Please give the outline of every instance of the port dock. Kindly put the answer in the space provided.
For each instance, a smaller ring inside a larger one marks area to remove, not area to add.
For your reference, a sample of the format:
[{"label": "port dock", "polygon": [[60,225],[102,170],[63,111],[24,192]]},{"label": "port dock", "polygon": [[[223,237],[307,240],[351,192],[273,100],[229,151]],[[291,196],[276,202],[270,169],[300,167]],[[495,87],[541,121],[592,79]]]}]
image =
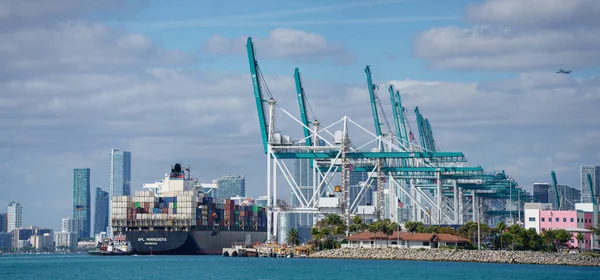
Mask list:
[{"label": "port dock", "polygon": [[248,248],[242,245],[234,245],[230,248],[223,248],[222,256],[227,257],[262,257],[285,258],[289,258],[293,257],[300,258],[307,258],[310,254],[310,248],[304,246],[288,247],[284,245],[276,244],[263,244],[254,246],[254,248]]}]

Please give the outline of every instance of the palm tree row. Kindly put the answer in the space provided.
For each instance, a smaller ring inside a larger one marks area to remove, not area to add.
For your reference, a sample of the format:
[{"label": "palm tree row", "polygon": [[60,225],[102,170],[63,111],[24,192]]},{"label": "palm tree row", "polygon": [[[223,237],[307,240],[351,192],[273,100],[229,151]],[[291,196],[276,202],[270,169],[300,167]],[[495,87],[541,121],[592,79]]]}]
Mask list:
[{"label": "palm tree row", "polygon": [[377,232],[381,232],[387,236],[386,242],[386,246],[390,245],[388,244],[389,236],[393,234],[394,231],[401,231],[401,226],[395,222],[391,222],[388,218],[383,220],[378,220],[370,224],[369,224],[367,228],[369,232],[373,233],[373,236],[375,240],[375,235]]},{"label": "palm tree row", "polygon": [[311,230],[313,247],[317,247],[320,249],[331,249],[340,247],[340,243],[337,241],[342,239],[345,234],[346,226],[344,221],[341,216],[334,214],[328,214],[325,218],[317,222],[315,226]]}]

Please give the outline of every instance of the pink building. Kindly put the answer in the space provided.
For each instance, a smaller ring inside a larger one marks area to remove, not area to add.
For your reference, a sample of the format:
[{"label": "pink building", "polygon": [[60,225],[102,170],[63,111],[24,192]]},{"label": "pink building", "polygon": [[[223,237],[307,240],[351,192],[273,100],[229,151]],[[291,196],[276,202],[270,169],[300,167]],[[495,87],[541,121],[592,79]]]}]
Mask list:
[{"label": "pink building", "polygon": [[[587,228],[592,226],[592,213],[586,213],[581,211],[569,210],[562,211],[554,210],[540,210],[539,214],[540,218],[539,226],[541,230],[558,229],[564,229],[572,233],[572,238],[569,243],[570,247],[578,248],[591,249],[591,234],[587,232]],[[580,246],[576,237],[579,232],[583,233],[585,237],[583,246]]]},{"label": "pink building", "polygon": [[[571,240],[567,243],[571,248],[591,249],[592,236],[591,231],[587,228],[592,227],[592,212],[586,212],[579,210],[551,210],[551,205],[538,203],[526,203],[525,208],[525,228],[527,229],[531,228],[536,230],[536,232],[540,233],[544,230],[555,229],[563,229],[570,232],[572,236]],[[578,233],[582,233],[585,237],[582,241],[581,247],[576,237]]]}]

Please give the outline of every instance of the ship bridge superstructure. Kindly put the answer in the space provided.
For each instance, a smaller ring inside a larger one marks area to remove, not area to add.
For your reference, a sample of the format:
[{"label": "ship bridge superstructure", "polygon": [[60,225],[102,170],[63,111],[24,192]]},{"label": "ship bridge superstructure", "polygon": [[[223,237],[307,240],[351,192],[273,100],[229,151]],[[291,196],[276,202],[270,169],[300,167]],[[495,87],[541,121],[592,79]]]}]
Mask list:
[{"label": "ship bridge superstructure", "polygon": [[190,172],[191,171],[189,166],[183,167],[181,163],[177,163],[171,167],[170,173],[166,173],[162,181],[151,183],[145,183],[143,186],[144,189],[150,190],[157,196],[173,196],[175,193],[185,191],[191,191],[195,190],[202,189],[198,179],[191,177]]}]

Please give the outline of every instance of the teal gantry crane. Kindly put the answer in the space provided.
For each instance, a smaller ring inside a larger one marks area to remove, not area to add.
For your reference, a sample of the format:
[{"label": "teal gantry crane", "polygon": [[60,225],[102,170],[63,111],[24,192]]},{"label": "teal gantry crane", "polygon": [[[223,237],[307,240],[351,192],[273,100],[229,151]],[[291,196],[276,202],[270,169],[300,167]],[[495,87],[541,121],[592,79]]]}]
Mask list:
[{"label": "teal gantry crane", "polygon": [[555,194],[555,201],[557,209],[558,210],[562,210],[562,209],[559,197],[559,193],[558,189],[556,176],[555,171],[551,171],[551,174],[552,184]]},{"label": "teal gantry crane", "polygon": [[[381,120],[385,118],[385,113],[376,94],[377,87],[373,84],[370,67],[365,68],[375,126],[375,135],[345,116],[337,122],[322,129],[323,134],[328,134],[335,139],[331,142],[323,138],[318,128],[310,129],[308,113],[310,109],[304,93],[299,71],[295,70],[296,92],[300,109],[300,121],[276,104],[263,78],[256,58],[252,39],[248,37],[247,44],[248,56],[264,151],[267,155],[267,224],[268,240],[272,241],[274,226],[277,233],[278,222],[273,225],[274,213],[291,210],[297,213],[342,213],[349,216],[350,211],[354,211],[356,202],[349,206],[349,199],[342,199],[343,206],[336,203],[337,196],[320,197],[320,188],[331,188],[331,181],[333,174],[341,172],[343,177],[349,177],[347,172],[369,172],[378,176],[369,176],[369,180],[377,178],[379,183],[396,178],[403,179],[437,179],[437,203],[430,199],[428,203],[440,211],[446,211],[450,208],[442,204],[441,196],[449,197],[453,195],[443,193],[447,188],[442,189],[442,180],[457,180],[461,178],[476,178],[484,175],[483,168],[479,166],[474,167],[456,166],[450,164],[467,162],[462,152],[439,152],[432,138],[431,127],[426,120],[418,113],[422,142],[423,150],[408,150],[397,146],[384,135]],[[285,159],[311,159],[319,176],[314,176],[313,180],[318,177],[319,182],[315,184],[315,191],[311,198],[305,199],[295,185],[290,171],[285,165]],[[303,137],[307,140],[304,145],[299,145],[279,133],[275,133],[275,109],[280,110],[303,125]],[[282,174],[290,185],[294,194],[301,200],[302,208],[284,209],[276,204],[277,174]],[[399,94],[391,88],[390,92],[393,99],[396,133],[405,143],[414,139],[406,130],[408,124]],[[374,150],[367,146],[372,140],[362,145],[350,144],[347,127],[350,123],[376,137],[378,149]],[[500,185],[483,190],[491,194],[504,190]],[[339,123],[343,123],[344,128],[333,133],[328,129]],[[446,213],[439,213],[438,224],[448,220]],[[378,194],[378,205],[384,206],[384,199]],[[324,145],[315,144],[320,140],[325,141]],[[343,192],[349,192],[349,188],[345,187]],[[420,205],[422,212],[428,211]],[[413,199],[404,189],[406,195]]]}]

